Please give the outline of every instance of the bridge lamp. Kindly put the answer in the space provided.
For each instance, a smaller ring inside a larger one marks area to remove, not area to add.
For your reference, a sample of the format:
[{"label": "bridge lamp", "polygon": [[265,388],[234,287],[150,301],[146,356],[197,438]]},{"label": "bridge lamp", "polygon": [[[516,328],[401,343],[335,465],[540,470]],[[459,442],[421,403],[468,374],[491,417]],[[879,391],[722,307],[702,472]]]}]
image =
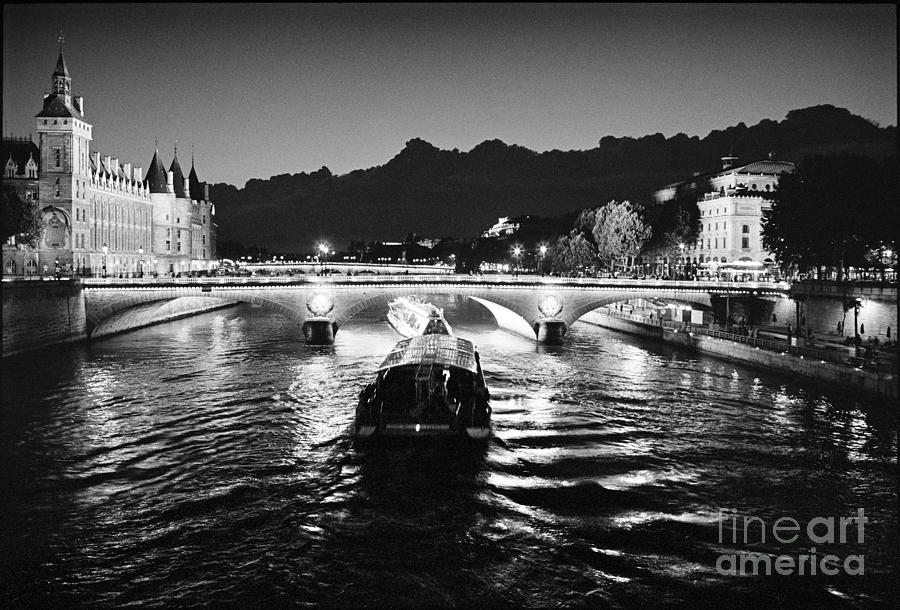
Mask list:
[{"label": "bridge lamp", "polygon": [[520,266],[520,260],[523,249],[518,244],[513,247],[512,252],[515,258],[516,263],[515,267],[515,271],[518,271]]},{"label": "bridge lamp", "polygon": [[322,242],[322,243],[318,244],[318,249],[320,253],[319,257],[320,265],[320,269],[323,274],[324,272],[324,256],[328,254],[329,249],[326,243]]},{"label": "bridge lamp", "polygon": [[105,279],[107,272],[107,257],[109,248],[105,243],[102,247],[103,255],[104,255],[103,260],[103,276]]},{"label": "bridge lamp", "polygon": [[143,256],[144,250],[142,246],[138,249],[140,259],[139,264],[140,264],[139,271],[139,277],[143,278]]}]

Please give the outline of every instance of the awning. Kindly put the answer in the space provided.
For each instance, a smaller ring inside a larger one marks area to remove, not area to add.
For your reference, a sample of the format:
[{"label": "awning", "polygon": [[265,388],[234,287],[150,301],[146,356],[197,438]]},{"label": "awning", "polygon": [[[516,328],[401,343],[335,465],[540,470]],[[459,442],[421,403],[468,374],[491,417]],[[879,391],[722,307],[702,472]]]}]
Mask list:
[{"label": "awning", "polygon": [[468,370],[475,373],[477,369],[474,346],[470,341],[449,335],[438,334],[415,337],[398,342],[380,366],[379,371],[399,366],[412,365],[418,365],[424,361],[428,362],[432,361],[438,366],[451,366]]},{"label": "awning", "polygon": [[720,269],[725,270],[734,269],[744,271],[755,269],[763,270],[765,267],[764,263],[753,261],[733,261],[735,262],[721,263],[720,265]]}]

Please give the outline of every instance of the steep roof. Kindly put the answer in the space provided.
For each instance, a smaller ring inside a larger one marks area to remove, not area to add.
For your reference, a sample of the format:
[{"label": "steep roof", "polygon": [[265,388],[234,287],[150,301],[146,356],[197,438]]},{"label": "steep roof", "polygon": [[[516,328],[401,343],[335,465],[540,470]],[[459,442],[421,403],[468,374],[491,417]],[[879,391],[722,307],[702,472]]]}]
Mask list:
[{"label": "steep roof", "polygon": [[60,49],[60,53],[53,76],[59,76],[70,77],[69,73],[67,69],[62,51]]},{"label": "steep roof", "polygon": [[173,181],[174,191],[177,198],[186,198],[188,196],[184,189],[184,177],[177,158],[177,149],[169,170],[173,173]]},{"label": "steep roof", "polygon": [[1,160],[4,168],[11,156],[17,166],[16,173],[16,177],[25,177],[26,168],[29,158],[33,159],[39,170],[40,160],[40,152],[37,145],[29,139],[19,138],[3,138],[2,143],[0,150]]},{"label": "steep roof", "polygon": [[159,157],[158,149],[156,150],[150,164],[146,177],[144,181],[147,185],[151,193],[167,193],[167,173]]},{"label": "steep roof", "polygon": [[63,96],[55,94],[50,94],[44,100],[44,105],[42,111],[35,116],[39,118],[43,117],[58,118],[81,118],[82,114],[69,103],[67,103]]},{"label": "steep roof", "polygon": [[204,190],[202,184],[199,180],[192,161],[192,166],[188,177],[189,183],[190,199],[197,201],[202,201],[204,198]]}]

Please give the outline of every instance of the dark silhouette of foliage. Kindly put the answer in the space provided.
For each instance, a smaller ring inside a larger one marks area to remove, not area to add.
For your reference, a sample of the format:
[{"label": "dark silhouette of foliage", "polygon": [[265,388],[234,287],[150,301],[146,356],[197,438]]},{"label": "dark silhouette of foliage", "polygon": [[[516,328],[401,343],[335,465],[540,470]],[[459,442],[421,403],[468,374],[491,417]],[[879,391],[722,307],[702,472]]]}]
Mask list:
[{"label": "dark silhouette of foliage", "polygon": [[795,267],[803,272],[821,266],[844,268],[850,266],[869,266],[866,257],[868,250],[886,247],[896,250],[898,227],[896,204],[898,197],[898,166],[896,157],[880,161],[860,155],[839,154],[810,156],[801,161],[796,174],[782,176],[775,191],[772,207],[763,214],[763,243],[785,267]]},{"label": "dark silhouette of foliage", "polygon": [[[318,239],[342,244],[354,239],[397,241],[410,232],[432,237],[437,235],[476,236],[499,217],[531,214],[554,218],[596,206],[596,201],[650,201],[654,189],[689,178],[693,172],[719,169],[721,156],[732,150],[747,162],[766,158],[771,151],[786,160],[798,160],[809,154],[846,150],[882,157],[896,148],[896,127],[881,128],[841,108],[826,105],[792,111],[780,122],[767,119],[752,127],[742,124],[710,132],[706,137],[656,134],[638,138],[602,137],[597,148],[580,151],[553,150],[541,153],[490,139],[465,152],[441,149],[415,137],[395,157],[382,165],[334,177],[326,167],[312,173],[284,174],[264,180],[252,179],[241,189],[222,183],[211,186],[211,196],[217,207],[217,221],[221,238],[268,244],[280,249],[312,249]],[[653,227],[658,240],[670,229],[659,231]]]},{"label": "dark silhouette of foliage", "polygon": [[5,242],[9,237],[17,236],[17,242],[35,247],[42,236],[43,230],[41,215],[36,200],[26,201],[19,196],[14,186],[4,183],[2,191],[2,238]]}]

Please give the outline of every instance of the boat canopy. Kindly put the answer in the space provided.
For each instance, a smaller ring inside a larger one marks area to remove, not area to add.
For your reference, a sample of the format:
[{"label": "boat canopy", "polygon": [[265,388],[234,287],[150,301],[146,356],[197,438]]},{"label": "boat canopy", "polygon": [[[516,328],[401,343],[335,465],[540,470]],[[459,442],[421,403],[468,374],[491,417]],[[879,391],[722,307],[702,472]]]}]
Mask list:
[{"label": "boat canopy", "polygon": [[430,334],[415,337],[398,342],[380,366],[379,371],[395,367],[409,365],[418,365],[424,362],[456,367],[477,373],[477,366],[474,347],[470,341],[450,335],[440,334]]}]

